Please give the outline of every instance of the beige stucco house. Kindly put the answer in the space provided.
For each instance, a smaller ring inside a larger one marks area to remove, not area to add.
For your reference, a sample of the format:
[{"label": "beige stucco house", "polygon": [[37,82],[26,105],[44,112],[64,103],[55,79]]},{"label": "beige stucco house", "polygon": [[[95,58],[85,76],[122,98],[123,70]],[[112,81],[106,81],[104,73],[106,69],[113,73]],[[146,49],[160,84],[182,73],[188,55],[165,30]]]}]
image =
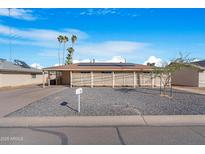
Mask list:
[{"label": "beige stucco house", "polygon": [[36,84],[42,84],[43,79],[42,76],[42,71],[38,69],[33,68],[29,66],[23,62],[22,61],[14,60],[14,62],[9,62],[4,59],[0,59],[0,88],[5,87],[9,87],[22,86]]},{"label": "beige stucco house", "polygon": [[[153,69],[151,66],[137,64],[129,63],[100,63],[93,62],[89,63],[80,63],[68,65],[64,65],[60,66],[44,68],[42,72],[48,72],[48,79],[50,79],[51,73],[56,75],[57,76],[55,84],[60,84],[67,85],[71,87],[76,86],[81,86],[96,87],[100,86],[117,87],[127,87],[150,86],[159,86],[160,82],[159,78],[154,78],[152,73]],[[50,85],[49,82],[48,85]]]},{"label": "beige stucco house", "polygon": [[180,70],[173,74],[172,79],[172,84],[175,85],[184,86],[201,87],[205,87],[205,60],[201,61],[193,62],[192,65],[194,67],[187,67]]}]

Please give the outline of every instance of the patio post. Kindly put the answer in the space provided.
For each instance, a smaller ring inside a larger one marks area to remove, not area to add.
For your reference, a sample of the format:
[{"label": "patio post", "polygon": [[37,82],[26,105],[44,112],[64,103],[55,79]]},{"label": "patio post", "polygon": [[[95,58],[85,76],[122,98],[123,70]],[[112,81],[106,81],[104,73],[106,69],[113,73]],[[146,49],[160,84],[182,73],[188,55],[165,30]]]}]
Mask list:
[{"label": "patio post", "polygon": [[133,87],[136,88],[136,72],[133,72]]},{"label": "patio post", "polygon": [[57,86],[58,76],[58,72],[56,70],[56,84]]},{"label": "patio post", "polygon": [[50,71],[48,71],[48,86],[50,86]]},{"label": "patio post", "polygon": [[43,88],[45,88],[45,72],[43,70]]},{"label": "patio post", "polygon": [[113,70],[112,75],[112,88],[116,87],[115,86],[115,75]]},{"label": "patio post", "polygon": [[72,88],[72,71],[70,71],[70,88]]},{"label": "patio post", "polygon": [[151,85],[153,89],[154,87],[154,77],[152,72],[151,74]]},{"label": "patio post", "polygon": [[93,88],[93,71],[91,71],[91,88]]}]

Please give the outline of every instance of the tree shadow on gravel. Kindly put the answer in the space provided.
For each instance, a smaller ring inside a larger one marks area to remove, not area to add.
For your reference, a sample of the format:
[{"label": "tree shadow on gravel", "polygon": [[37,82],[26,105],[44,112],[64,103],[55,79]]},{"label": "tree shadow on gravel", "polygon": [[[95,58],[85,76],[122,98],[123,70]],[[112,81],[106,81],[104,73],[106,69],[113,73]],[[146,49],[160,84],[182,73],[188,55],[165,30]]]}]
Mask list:
[{"label": "tree shadow on gravel", "polygon": [[[134,92],[145,94],[154,95],[159,94],[160,96],[160,89],[158,88],[145,88],[140,87],[136,88],[119,88],[114,90],[117,91],[127,94],[125,93]],[[174,89],[172,90],[173,94],[174,95],[181,94],[186,95],[190,95],[201,96],[205,96],[205,95],[201,94],[194,93],[181,90]],[[168,89],[165,91],[168,93],[171,91]]]},{"label": "tree shadow on gravel", "polygon": [[120,89],[115,89],[115,91],[117,91],[127,94],[125,93],[134,92],[145,94],[153,95],[160,94],[160,93],[159,89],[155,89],[145,88],[135,88],[137,89],[133,88],[118,88]]}]

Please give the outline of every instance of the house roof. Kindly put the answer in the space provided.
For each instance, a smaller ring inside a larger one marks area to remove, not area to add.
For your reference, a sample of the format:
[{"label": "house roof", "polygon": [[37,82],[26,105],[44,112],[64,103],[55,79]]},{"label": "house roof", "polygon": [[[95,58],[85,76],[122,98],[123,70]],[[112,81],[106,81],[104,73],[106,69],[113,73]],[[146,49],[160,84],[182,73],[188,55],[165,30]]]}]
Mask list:
[{"label": "house roof", "polygon": [[41,73],[42,71],[38,69],[31,67],[27,65],[27,67],[22,66],[11,62],[9,62],[4,59],[0,59],[0,72],[12,72],[27,73]]},{"label": "house roof", "polygon": [[205,60],[200,61],[193,62],[191,63],[205,68]]},{"label": "house roof", "polygon": [[145,65],[129,63],[77,63],[75,64],[65,65],[53,67],[44,68],[43,70],[48,71],[56,71],[61,70],[61,71],[65,70],[78,71],[134,71],[132,70],[139,71],[149,71],[153,70],[152,67]]}]

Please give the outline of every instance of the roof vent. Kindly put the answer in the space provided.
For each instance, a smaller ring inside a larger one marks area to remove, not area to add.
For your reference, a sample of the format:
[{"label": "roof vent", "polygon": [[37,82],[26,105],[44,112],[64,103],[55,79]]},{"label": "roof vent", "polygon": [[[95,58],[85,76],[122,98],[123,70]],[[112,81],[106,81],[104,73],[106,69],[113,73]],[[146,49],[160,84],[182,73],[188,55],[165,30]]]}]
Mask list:
[{"label": "roof vent", "polygon": [[155,66],[155,63],[149,63],[148,61],[147,66]]},{"label": "roof vent", "polygon": [[18,60],[14,60],[14,64],[25,68],[31,68],[29,65],[22,61]]}]

